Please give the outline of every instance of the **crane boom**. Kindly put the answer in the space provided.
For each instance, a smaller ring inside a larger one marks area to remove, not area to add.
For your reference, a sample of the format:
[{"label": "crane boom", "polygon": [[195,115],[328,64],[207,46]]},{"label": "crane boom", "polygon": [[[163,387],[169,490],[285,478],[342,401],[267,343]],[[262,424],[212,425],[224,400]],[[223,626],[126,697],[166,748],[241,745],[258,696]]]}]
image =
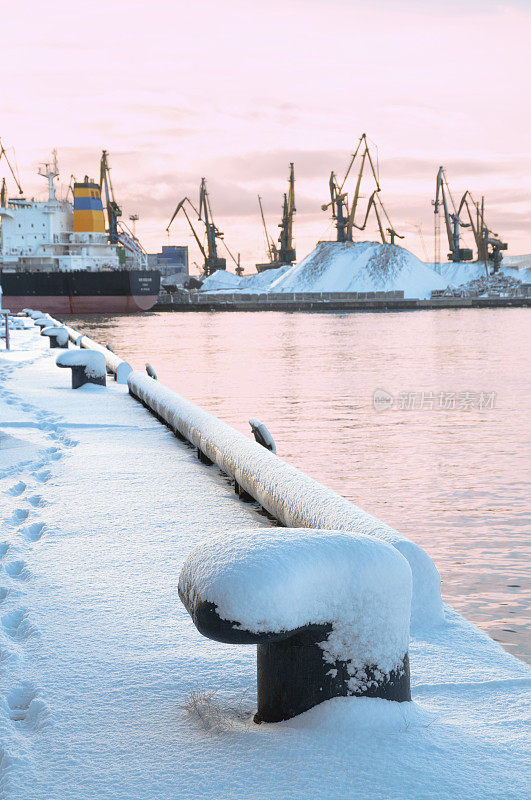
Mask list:
[{"label": "crane boom", "polygon": [[280,245],[278,252],[278,259],[281,264],[290,264],[294,262],[296,258],[296,252],[293,246],[293,221],[295,210],[295,190],[294,165],[291,161],[288,181],[289,185],[288,193],[284,194],[282,220],[279,226],[281,230],[278,241]]},{"label": "crane boom", "polygon": [[[338,182],[334,172],[331,173],[329,181],[330,201],[322,206],[322,211],[332,207],[332,217],[336,221],[337,237],[338,242],[353,241],[353,229],[365,230],[369,213],[374,209],[383,245],[387,243],[381,213],[383,213],[389,225],[387,229],[393,244],[395,237],[402,238],[394,229],[378,194],[381,190],[378,171],[373,160],[365,132],[360,138],[348,166],[344,177],[341,183]],[[368,164],[372,178],[376,187],[369,199],[363,224],[359,226],[355,221],[361,197],[361,188],[363,177]],[[344,189],[346,182],[359,158],[360,160],[352,201],[349,205],[348,194]]]},{"label": "crane boom", "polygon": [[100,192],[105,194],[105,200],[107,215],[109,240],[111,244],[118,244],[119,240],[118,225],[118,218],[122,215],[122,211],[115,198],[114,191],[110,174],[110,168],[108,160],[108,152],[103,149],[100,164]]},{"label": "crane boom", "polygon": [[6,161],[12,176],[17,186],[20,195],[23,195],[23,190],[21,186],[20,182],[10,161],[6,151],[0,139],[0,161],[3,156]]},{"label": "crane boom", "polygon": [[[187,220],[197,244],[204,259],[203,269],[206,277],[218,270],[226,270],[226,259],[218,256],[217,247],[217,239],[221,239],[234,262],[239,266],[239,262],[234,257],[223,240],[223,234],[214,223],[211,206],[206,186],[206,180],[202,177],[199,195],[199,209],[195,207],[188,197],[183,198],[177,206],[166,229],[167,233],[178,213],[182,210]],[[201,242],[186,210],[185,203],[189,204],[201,222],[205,225],[206,249]]]},{"label": "crane boom", "polygon": [[278,252],[275,244],[271,238],[268,231],[266,223],[262,204],[262,200],[260,196],[258,196],[258,200],[260,209],[261,216],[266,242],[268,254],[270,262],[274,262],[278,260]]},{"label": "crane boom", "polygon": [[437,239],[437,235],[440,204],[443,206],[445,224],[449,247],[448,259],[455,263],[472,260],[473,256],[472,250],[460,247],[460,227],[470,227],[469,223],[464,223],[460,217],[461,206],[457,212],[452,200],[453,213],[449,210],[447,194],[451,196],[445,172],[444,167],[440,165],[436,179],[436,188],[435,199],[433,203],[434,207],[436,236]]}]

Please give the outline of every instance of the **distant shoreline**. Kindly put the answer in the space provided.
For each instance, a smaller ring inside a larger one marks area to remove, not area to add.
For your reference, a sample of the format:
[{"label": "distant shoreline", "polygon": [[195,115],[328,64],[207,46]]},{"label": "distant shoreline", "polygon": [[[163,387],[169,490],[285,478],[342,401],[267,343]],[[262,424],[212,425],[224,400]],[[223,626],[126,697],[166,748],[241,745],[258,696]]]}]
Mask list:
[{"label": "distant shoreline", "polygon": [[309,311],[341,312],[346,311],[362,311],[373,312],[473,308],[531,308],[531,297],[513,297],[507,298],[497,297],[457,298],[453,297],[426,299],[370,299],[364,300],[354,299],[350,300],[346,299],[302,298],[292,299],[288,297],[283,301],[267,299],[267,295],[260,295],[246,300],[220,295],[213,296],[197,295],[198,299],[193,301],[180,299],[173,302],[158,302],[151,311],[187,312],[236,311],[248,312],[265,311],[282,311],[286,312]]}]

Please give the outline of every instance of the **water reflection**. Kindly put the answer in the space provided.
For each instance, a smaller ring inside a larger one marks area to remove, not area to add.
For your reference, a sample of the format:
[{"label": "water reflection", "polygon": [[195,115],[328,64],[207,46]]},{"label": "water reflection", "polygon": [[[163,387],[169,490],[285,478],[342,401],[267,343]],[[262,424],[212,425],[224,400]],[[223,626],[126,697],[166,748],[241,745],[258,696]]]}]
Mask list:
[{"label": "water reflection", "polygon": [[[529,349],[525,346],[528,318],[526,309],[468,310],[375,314],[221,313],[150,314],[109,318],[78,318],[73,324],[104,342],[110,342],[118,353],[138,367],[151,362],[161,381],[249,435],[248,418],[256,416],[265,422],[275,437],[280,455],[425,547],[442,573],[444,598],[513,652],[531,661],[531,644],[526,616],[529,599],[529,504],[526,478],[529,468]],[[474,407],[439,409],[437,398],[441,395],[474,393]],[[384,389],[396,399],[392,409],[378,412],[373,406],[374,389]],[[478,408],[478,393],[496,393],[495,408]],[[399,409],[402,395],[415,395],[417,407]],[[433,408],[418,407],[422,392],[434,394]]]}]

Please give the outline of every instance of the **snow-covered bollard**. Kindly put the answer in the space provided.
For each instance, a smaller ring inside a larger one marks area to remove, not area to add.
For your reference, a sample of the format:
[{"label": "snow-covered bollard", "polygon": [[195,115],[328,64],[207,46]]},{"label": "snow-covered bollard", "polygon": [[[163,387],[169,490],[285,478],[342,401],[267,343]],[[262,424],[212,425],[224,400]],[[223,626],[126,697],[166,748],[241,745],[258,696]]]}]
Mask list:
[{"label": "snow-covered bollard", "polygon": [[53,326],[51,327],[46,327],[41,329],[41,336],[48,336],[50,341],[50,348],[55,348],[68,349],[68,345],[69,337],[66,328]]},{"label": "snow-covered bollard", "polygon": [[48,316],[42,316],[34,319],[33,321],[35,326],[39,327],[42,331],[43,328],[52,326],[56,323],[54,319],[47,315]]},{"label": "snow-covered bollard", "polygon": [[273,437],[265,425],[256,418],[251,418],[249,422],[254,437],[257,442],[270,451],[276,454],[276,446]]},{"label": "snow-covered bollard", "polygon": [[72,368],[72,389],[75,389],[87,383],[91,383],[106,386],[106,364],[104,355],[101,352],[88,350],[70,350],[57,356],[56,363],[58,367],[68,368]]},{"label": "snow-covered bollard", "polygon": [[179,595],[200,633],[211,639],[231,644],[257,644],[257,685],[258,707],[255,722],[276,722],[293,717],[328,699],[340,696],[364,696],[396,701],[410,701],[408,646],[411,596],[411,570],[406,559],[391,545],[360,534],[296,528],[247,530],[221,534],[198,545],[188,556],[180,574]]}]

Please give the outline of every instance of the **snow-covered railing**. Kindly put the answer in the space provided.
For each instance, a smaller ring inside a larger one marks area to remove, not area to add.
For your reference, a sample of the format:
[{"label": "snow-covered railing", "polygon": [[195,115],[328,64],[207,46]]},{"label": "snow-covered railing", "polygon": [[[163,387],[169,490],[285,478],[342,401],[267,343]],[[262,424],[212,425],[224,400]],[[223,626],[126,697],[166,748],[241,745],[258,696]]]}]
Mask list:
[{"label": "snow-covered railing", "polygon": [[178,435],[196,447],[202,460],[216,463],[223,472],[235,480],[236,488],[252,497],[286,527],[349,531],[365,534],[390,543],[405,556],[411,567],[413,583],[412,610],[412,624],[417,627],[426,621],[432,624],[442,621],[443,617],[439,575],[435,566],[424,550],[387,525],[278,457],[273,453],[194,404],[188,401],[142,372],[134,371],[128,377],[129,392],[151,410]]},{"label": "snow-covered railing", "polygon": [[117,382],[126,384],[128,376],[132,370],[131,365],[126,362],[110,350],[89,337],[81,334],[76,330],[68,326],[65,326],[71,341],[78,346],[85,349],[101,352],[104,356],[108,371],[114,375]]}]

